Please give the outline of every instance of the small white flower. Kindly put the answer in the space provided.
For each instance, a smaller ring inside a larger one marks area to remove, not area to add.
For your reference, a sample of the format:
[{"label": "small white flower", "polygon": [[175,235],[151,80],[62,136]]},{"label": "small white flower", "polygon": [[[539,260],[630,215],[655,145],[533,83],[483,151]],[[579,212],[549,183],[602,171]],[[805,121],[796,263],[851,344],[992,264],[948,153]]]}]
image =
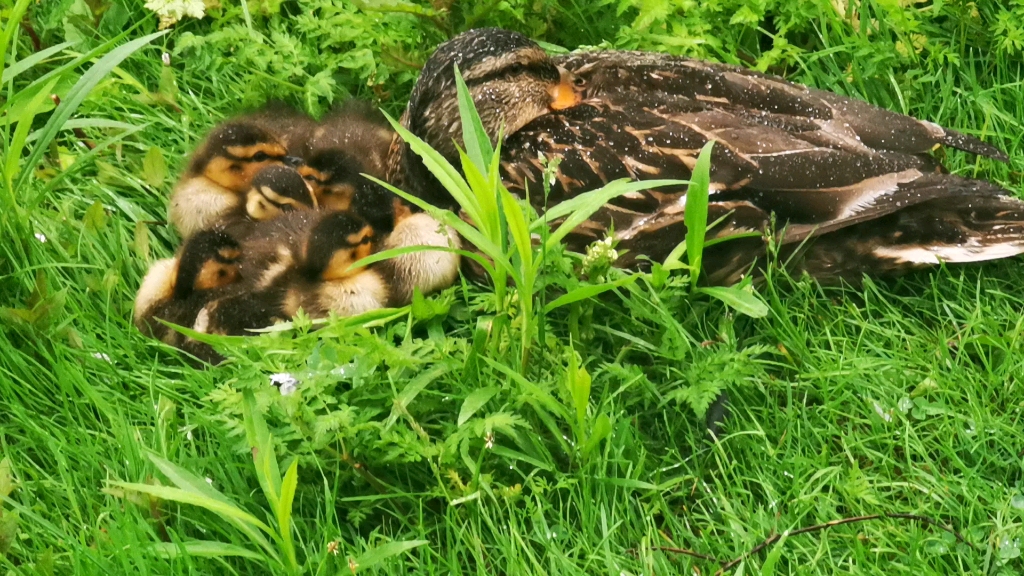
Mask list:
[{"label": "small white flower", "polygon": [[159,28],[164,29],[169,27],[181,20],[183,17],[188,16],[195,18],[202,18],[205,13],[205,6],[202,0],[148,0],[145,5],[146,8],[156,13],[160,18]]},{"label": "small white flower", "polygon": [[327,548],[327,552],[331,554],[336,556],[339,552],[339,540],[335,540],[328,543]]},{"label": "small white flower", "polygon": [[111,359],[110,358],[107,354],[103,353],[97,353],[92,353],[92,357],[98,359],[106,361],[107,363],[111,363]]},{"label": "small white flower", "polygon": [[38,232],[34,234],[35,238],[41,243],[46,243],[48,240],[46,236],[42,233]]},{"label": "small white flower", "polygon": [[292,394],[297,389],[299,382],[294,376],[289,373],[277,373],[270,376],[270,382],[271,384],[279,387],[281,395],[286,396]]},{"label": "small white flower", "polygon": [[486,449],[492,449],[494,445],[494,437],[493,433],[488,433],[485,438],[485,445]]},{"label": "small white flower", "polygon": [[208,484],[213,485],[213,481],[212,478],[208,477],[205,478],[205,479]]},{"label": "small white flower", "polygon": [[161,58],[162,62],[164,66],[170,66],[171,64],[171,57],[169,53],[165,52],[163,52]]}]

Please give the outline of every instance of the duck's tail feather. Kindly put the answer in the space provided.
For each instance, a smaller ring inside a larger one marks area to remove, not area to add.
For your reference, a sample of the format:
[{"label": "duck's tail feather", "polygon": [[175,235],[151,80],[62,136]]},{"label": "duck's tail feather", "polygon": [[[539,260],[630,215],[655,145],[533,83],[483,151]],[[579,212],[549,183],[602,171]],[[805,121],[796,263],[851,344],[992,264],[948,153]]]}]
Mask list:
[{"label": "duck's tail feather", "polygon": [[942,263],[971,263],[1010,257],[1024,253],[1024,201],[1006,196],[944,198],[928,201],[878,219],[853,226],[814,239],[804,247],[792,249],[794,269],[806,271],[818,279],[836,278],[857,279],[864,274],[890,274]]},{"label": "duck's tail feather", "polygon": [[[960,205],[976,199],[981,200],[1004,197],[1008,191],[993,183],[941,173],[922,173],[916,169],[869,179],[849,187],[805,191],[782,191],[771,194],[775,205],[762,207],[774,213],[780,225],[788,225],[782,238],[784,243],[802,242],[806,238],[825,235],[842,229],[883,218],[890,214],[901,213],[917,205],[948,201]],[[794,208],[788,210],[780,199],[787,199]]]},{"label": "duck's tail feather", "polygon": [[937,125],[932,125],[943,131],[943,135],[941,139],[942,144],[967,152],[991,158],[1001,162],[1009,162],[1009,157],[1004,151],[973,136],[967,135],[950,129],[942,128]]}]

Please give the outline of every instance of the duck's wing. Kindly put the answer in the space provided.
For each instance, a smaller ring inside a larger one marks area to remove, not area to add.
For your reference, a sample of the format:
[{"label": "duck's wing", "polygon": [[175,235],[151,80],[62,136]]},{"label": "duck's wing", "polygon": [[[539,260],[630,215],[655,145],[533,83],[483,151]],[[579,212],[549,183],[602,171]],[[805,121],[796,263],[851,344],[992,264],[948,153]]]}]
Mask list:
[{"label": "duck's wing", "polygon": [[636,93],[659,92],[746,110],[755,115],[762,115],[768,123],[776,120],[805,122],[825,140],[847,140],[851,135],[864,146],[875,150],[914,154],[926,153],[937,145],[945,145],[1002,161],[1009,161],[1003,151],[976,138],[921,120],[874,106],[863,101],[793,83],[780,78],[739,67],[656,53],[621,51],[598,51],[556,57],[556,62],[586,81],[585,98],[598,97],[622,91]]},{"label": "duck's wing", "polygon": [[[639,180],[663,178],[688,179],[701,147],[710,140],[716,140],[711,163],[711,203],[746,203],[766,213],[774,213],[780,225],[791,226],[794,241],[816,232],[825,233],[887,214],[921,202],[943,197],[1005,194],[1004,190],[988,182],[966,179],[939,172],[940,168],[928,155],[870,149],[852,137],[836,142],[824,142],[819,134],[794,121],[761,122],[744,109],[660,93],[617,93],[594,99],[564,111],[543,116],[510,136],[503,145],[503,176],[509,189],[539,200],[544,167],[541,157],[559,160],[555,181],[545,201],[552,204],[620,178]],[[653,229],[650,216],[681,209],[683,188],[642,191],[615,200],[604,218],[613,221],[619,237],[632,229]],[[625,222],[626,212],[633,213],[633,222]]]}]

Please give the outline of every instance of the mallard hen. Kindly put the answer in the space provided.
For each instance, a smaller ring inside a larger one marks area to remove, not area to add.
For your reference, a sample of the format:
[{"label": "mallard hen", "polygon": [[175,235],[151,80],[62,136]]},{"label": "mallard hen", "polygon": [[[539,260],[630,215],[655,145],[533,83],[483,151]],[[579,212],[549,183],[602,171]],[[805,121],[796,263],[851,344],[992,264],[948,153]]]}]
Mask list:
[{"label": "mallard hen", "polygon": [[[949,175],[929,152],[943,144],[1005,162],[1005,153],[973,137],[856,100],[736,67],[659,54],[605,51],[551,58],[525,36],[498,28],[469,31],[441,45],[425,65],[402,120],[404,125],[458,166],[456,142],[462,142],[453,67],[460,67],[488,133],[495,135],[503,125],[502,176],[509,189],[541,201],[542,156],[561,161],[548,201],[553,204],[616,179],[689,178],[701,146],[713,139],[709,223],[723,216],[725,221],[708,233],[713,237],[767,229],[774,213],[785,255],[799,267],[822,279],[895,271],[941,262],[973,262],[1024,253],[1024,205],[994,183]],[[629,253],[623,265],[642,265],[639,255],[660,261],[684,238],[684,189],[663,188],[631,194],[613,201],[567,239],[574,251],[614,229],[614,236]],[[407,146],[394,143],[387,177],[423,199],[444,207],[453,207],[451,198]],[[704,263],[711,282],[734,282],[764,251],[763,240],[721,243]]]}]

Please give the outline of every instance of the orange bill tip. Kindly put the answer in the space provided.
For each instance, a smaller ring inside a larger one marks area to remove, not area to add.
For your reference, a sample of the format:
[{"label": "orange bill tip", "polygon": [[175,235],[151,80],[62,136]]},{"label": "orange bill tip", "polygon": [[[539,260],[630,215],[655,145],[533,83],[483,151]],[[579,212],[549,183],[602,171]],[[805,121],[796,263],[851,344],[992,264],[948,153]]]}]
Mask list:
[{"label": "orange bill tip", "polygon": [[548,90],[552,100],[549,104],[549,108],[553,110],[561,110],[569,108],[576,105],[581,101],[581,97],[574,86],[572,74],[560,68],[561,74],[560,83],[552,87]]}]

